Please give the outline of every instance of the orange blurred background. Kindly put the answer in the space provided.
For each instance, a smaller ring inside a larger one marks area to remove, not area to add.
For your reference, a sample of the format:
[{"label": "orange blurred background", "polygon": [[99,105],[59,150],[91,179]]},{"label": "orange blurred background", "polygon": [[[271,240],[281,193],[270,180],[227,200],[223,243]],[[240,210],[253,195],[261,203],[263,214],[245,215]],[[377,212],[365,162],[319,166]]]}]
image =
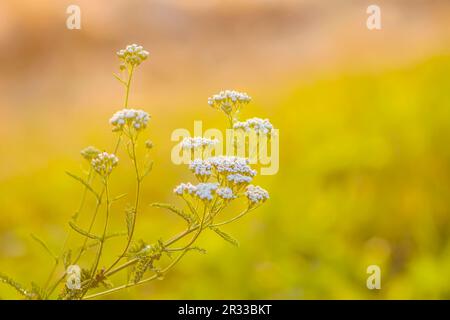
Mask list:
[{"label": "orange blurred background", "polygon": [[[271,200],[260,210],[228,230],[242,242],[238,250],[211,235],[199,240],[209,253],[205,256],[190,255],[162,281],[116,294],[110,298],[212,299],[219,298],[267,299],[414,298],[450,298],[449,192],[450,188],[450,89],[450,3],[446,1],[377,1],[382,13],[382,30],[370,31],[366,27],[368,1],[285,0],[193,1],[170,0],[130,1],[3,0],[0,4],[0,114],[3,120],[0,130],[0,271],[23,283],[43,282],[53,263],[28,236],[36,233],[58,251],[82,190],[63,172],[81,170],[79,150],[90,144],[109,149],[114,142],[107,119],[122,106],[123,90],[111,74],[119,69],[115,52],[133,42],[144,45],[151,57],[140,66],[133,81],[130,105],[147,111],[152,115],[149,136],[154,143],[155,167],[145,184],[144,203],[177,201],[170,192],[175,184],[190,178],[187,168],[170,163],[171,133],[175,128],[193,129],[193,121],[202,119],[208,127],[225,127],[223,118],[207,105],[207,97],[225,88],[249,92],[254,101],[244,111],[245,117],[268,117],[280,131],[280,172],[274,176],[259,177],[257,181],[271,192]],[[146,207],[139,222],[138,235],[151,241],[173,234],[182,227],[176,219],[154,208]],[[380,264],[383,274],[382,291],[369,291],[365,285],[365,267],[371,264]],[[81,7],[81,30],[66,29],[66,7],[74,3]],[[125,171],[120,176],[117,188],[134,188]],[[0,285],[0,298],[18,298],[12,289]],[[120,229],[123,218],[117,215],[113,225]]]}]

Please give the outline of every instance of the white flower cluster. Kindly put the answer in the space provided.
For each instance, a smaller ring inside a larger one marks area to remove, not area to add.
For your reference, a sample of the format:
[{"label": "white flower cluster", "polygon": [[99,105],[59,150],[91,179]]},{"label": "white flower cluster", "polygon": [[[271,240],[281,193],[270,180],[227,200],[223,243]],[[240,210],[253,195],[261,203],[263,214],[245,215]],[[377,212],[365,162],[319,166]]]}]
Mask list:
[{"label": "white flower cluster", "polygon": [[212,170],[212,165],[208,161],[200,159],[195,159],[189,164],[189,168],[195,175],[200,176],[210,176],[212,173],[211,168]]},{"label": "white flower cluster", "polygon": [[185,137],[181,143],[182,148],[185,149],[196,149],[202,147],[209,147],[213,146],[219,142],[217,139],[211,139],[200,137]]},{"label": "white flower cluster", "polygon": [[218,183],[200,183],[196,186],[196,190],[195,195],[202,200],[212,200],[213,197],[212,192],[216,190],[218,187]]},{"label": "white flower cluster", "polygon": [[252,177],[251,176],[247,176],[240,174],[236,173],[238,174],[231,174],[227,176],[227,180],[235,184],[247,184],[251,182],[252,181]]},{"label": "white flower cluster", "polygon": [[239,92],[234,90],[225,90],[216,94],[211,97],[208,98],[208,103],[210,106],[214,106],[215,104],[232,103],[247,103],[251,101],[251,97],[246,93]]},{"label": "white flower cluster", "polygon": [[191,194],[195,192],[196,191],[196,187],[190,183],[182,183],[179,185],[173,190],[175,194],[182,195],[186,193]]},{"label": "white flower cluster", "polygon": [[213,191],[214,191],[219,187],[218,183],[200,183],[196,185],[194,185],[190,183],[182,183],[174,189],[174,193],[178,195],[190,194],[191,195],[197,197],[202,200],[212,200],[213,196]]},{"label": "white flower cluster", "polygon": [[226,90],[218,93],[208,98],[208,104],[212,107],[223,110],[226,114],[230,114],[233,112],[237,112],[239,108],[242,104],[247,104],[251,101],[251,97],[245,93],[240,92],[232,90]]},{"label": "white flower cluster", "polygon": [[204,160],[202,159],[194,159],[189,165],[189,169],[197,176],[204,177],[208,177],[212,175],[212,169],[216,170],[218,174],[223,174],[227,176],[228,181],[233,182],[237,184],[244,183],[249,183],[252,181],[252,177],[256,175],[256,171],[252,169],[248,164],[248,159],[239,157],[229,156],[219,156],[215,157],[211,157]]},{"label": "white flower cluster", "polygon": [[138,131],[144,129],[147,125],[150,119],[150,117],[148,113],[142,110],[128,109],[123,109],[118,111],[110,118],[109,122],[113,127],[113,131],[119,131],[123,130],[124,126],[129,126],[134,129]]},{"label": "white flower cluster", "polygon": [[245,194],[246,196],[252,204],[256,204],[262,202],[263,202],[268,199],[269,199],[269,193],[265,190],[259,186],[249,185],[246,189]]},{"label": "white flower cluster", "polygon": [[273,129],[273,126],[268,119],[263,119],[255,117],[242,122],[238,122],[234,123],[233,128],[236,129],[241,129],[246,131],[247,132],[253,129],[256,133],[266,135],[271,133]]},{"label": "white flower cluster", "polygon": [[233,192],[231,188],[227,187],[221,187],[216,190],[216,194],[221,198],[226,200],[230,200],[235,198],[236,197]]},{"label": "white flower cluster", "polygon": [[218,157],[213,157],[206,159],[219,173],[226,174],[234,174],[238,173],[244,175],[255,176],[257,171],[250,168],[248,159],[240,157],[230,156],[216,156]]},{"label": "white flower cluster", "polygon": [[136,44],[131,44],[133,45],[129,45],[124,49],[122,49],[117,52],[117,56],[126,64],[133,66],[138,66],[140,63],[148,58],[149,52],[143,49],[143,47]]},{"label": "white flower cluster", "polygon": [[100,152],[96,157],[92,159],[91,164],[95,171],[102,176],[107,176],[112,172],[113,168],[117,166],[119,160],[117,156],[113,154],[110,154],[106,152]]},{"label": "white flower cluster", "polygon": [[87,146],[89,147],[84,148],[80,153],[82,157],[89,161],[90,161],[100,153],[100,150],[92,146]]}]

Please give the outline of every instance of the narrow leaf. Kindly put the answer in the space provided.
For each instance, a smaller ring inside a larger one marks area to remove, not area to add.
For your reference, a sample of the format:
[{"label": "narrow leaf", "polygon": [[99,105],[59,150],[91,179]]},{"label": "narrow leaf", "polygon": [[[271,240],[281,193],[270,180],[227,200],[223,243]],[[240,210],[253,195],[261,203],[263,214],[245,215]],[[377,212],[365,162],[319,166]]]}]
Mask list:
[{"label": "narrow leaf", "polygon": [[62,256],[62,258],[65,269],[67,269],[68,266],[71,265],[72,255],[72,251],[70,248],[69,250],[64,252]]},{"label": "narrow leaf", "polygon": [[210,227],[211,231],[212,230],[221,237],[225,240],[232,244],[233,245],[237,247],[239,246],[239,242],[234,238],[228,234],[222,231],[216,227]]},{"label": "narrow leaf", "polygon": [[189,224],[190,224],[195,220],[192,215],[191,215],[176,207],[170,204],[162,203],[153,203],[152,206],[154,207],[163,208],[168,210],[176,214],[182,218]]},{"label": "narrow leaf", "polygon": [[116,198],[111,199],[111,202],[114,202],[119,200],[123,198],[127,195],[127,193],[123,193],[125,194],[122,194],[118,196],[114,197]]},{"label": "narrow leaf", "polygon": [[0,274],[0,283],[4,283],[10,286],[15,289],[18,293],[28,298],[31,298],[31,296],[29,292],[20,284],[11,278],[1,273]]},{"label": "narrow leaf", "polygon": [[196,251],[200,252],[198,253],[206,254],[207,252],[204,248],[198,247],[190,247],[185,250],[190,251],[192,251],[190,250]]},{"label": "narrow leaf", "polygon": [[73,178],[74,179],[78,181],[85,186],[88,190],[94,194],[97,199],[99,199],[99,195],[95,191],[85,180],[80,177],[77,176],[71,173],[66,171],[66,174]]},{"label": "narrow leaf", "polygon": [[153,166],[153,161],[150,161],[146,166],[143,173],[140,178],[140,180],[141,180],[147,176],[151,171]]},{"label": "narrow leaf", "polygon": [[33,234],[31,234],[31,236],[33,239],[34,240],[43,247],[46,252],[56,261],[58,261],[58,257],[52,252],[44,241]]},{"label": "narrow leaf", "polygon": [[91,234],[84,230],[79,227],[71,221],[70,220],[69,224],[72,229],[77,232],[84,236],[89,238],[92,239],[98,240],[102,240],[101,237]]},{"label": "narrow leaf", "polygon": [[119,77],[119,76],[114,73],[113,72],[113,76],[120,82],[125,85],[126,85],[126,82]]},{"label": "narrow leaf", "polygon": [[126,218],[127,230],[128,238],[130,238],[133,229],[135,216],[135,212],[134,208],[130,208],[126,210]]},{"label": "narrow leaf", "polygon": [[128,233],[124,231],[120,232],[118,232],[107,234],[104,239],[106,240],[112,238],[123,236],[127,235]]}]

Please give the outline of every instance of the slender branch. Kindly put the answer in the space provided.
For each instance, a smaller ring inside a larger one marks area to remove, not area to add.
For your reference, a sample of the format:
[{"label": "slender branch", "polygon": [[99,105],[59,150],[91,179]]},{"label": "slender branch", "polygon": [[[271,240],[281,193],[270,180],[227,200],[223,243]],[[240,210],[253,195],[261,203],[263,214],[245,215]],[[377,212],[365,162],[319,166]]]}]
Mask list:
[{"label": "slender branch", "polygon": [[129,76],[126,85],[126,89],[125,100],[124,107],[127,108],[128,106],[129,93],[130,91],[131,81],[133,74],[134,70],[134,66],[132,66],[128,73],[129,73]]},{"label": "slender branch", "polygon": [[[94,213],[91,219],[87,233],[90,233],[96,220],[97,214],[101,205],[105,189],[104,184],[97,200],[96,206],[94,210]],[[73,262],[73,264],[76,264],[82,256],[87,249],[86,245],[89,238],[85,237],[83,244],[80,248],[77,258]],[[65,271],[59,279],[54,284],[49,291],[48,295],[51,295],[60,283],[64,280],[66,274]],[[114,154],[116,154],[121,143],[122,134],[120,134],[115,145]],[[79,213],[84,205],[85,195],[87,192],[87,186],[85,186],[82,201],[78,210]],[[89,173],[88,179],[88,183],[93,177],[89,177],[93,171],[91,166]],[[66,246],[67,238],[63,247],[64,248]],[[68,238],[72,231],[70,228]]]},{"label": "slender branch", "polygon": [[[60,261],[60,257],[64,252],[67,246],[69,240],[72,233],[72,229],[69,229],[69,230],[63,244],[60,255],[58,257],[53,268],[52,269],[50,274],[43,288],[46,290],[50,283],[56,271]],[[84,186],[81,200],[78,208],[73,216],[73,220],[77,222],[79,215],[83,208],[86,200],[87,190],[88,192],[88,186]],[[88,185],[89,185],[93,177],[93,172],[92,167],[90,167],[87,180]]]},{"label": "slender branch", "polygon": [[256,208],[256,207],[253,208],[244,210],[243,212],[236,216],[230,219],[219,223],[211,224],[210,227],[216,227],[228,224],[235,221],[239,219],[248,213]]},{"label": "slender branch", "polygon": [[158,279],[161,275],[162,274],[166,273],[178,263],[185,254],[186,254],[187,250],[185,250],[169,265],[158,273],[148,278],[142,280],[136,283],[130,283],[120,286],[104,291],[97,293],[84,297],[84,299],[91,299],[110,294],[126,288],[133,287],[139,285]]},{"label": "slender branch", "polygon": [[134,165],[135,172],[136,178],[136,195],[134,209],[134,213],[132,225],[125,248],[116,260],[112,264],[109,268],[106,269],[106,272],[110,271],[113,267],[119,263],[122,258],[125,257],[128,250],[131,244],[135,229],[138,211],[139,202],[141,185],[141,181],[137,162],[136,151],[136,143],[133,137],[131,137],[132,149],[132,161]]}]

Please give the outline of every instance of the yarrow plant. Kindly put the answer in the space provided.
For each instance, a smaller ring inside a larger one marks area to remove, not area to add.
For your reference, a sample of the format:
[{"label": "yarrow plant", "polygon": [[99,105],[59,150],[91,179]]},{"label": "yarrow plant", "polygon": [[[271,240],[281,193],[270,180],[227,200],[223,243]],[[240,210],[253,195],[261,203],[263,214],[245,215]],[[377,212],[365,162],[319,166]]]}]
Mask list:
[{"label": "yarrow plant", "polygon": [[[152,161],[148,160],[153,144],[149,139],[143,143],[146,155],[144,160],[137,158],[137,150],[151,118],[144,110],[128,107],[129,95],[132,77],[136,68],[149,56],[142,46],[134,44],[116,52],[120,62],[121,74],[113,76],[124,86],[125,92],[124,108],[113,114],[109,121],[113,132],[118,136],[115,146],[111,152],[101,150],[91,145],[80,151],[89,168],[84,177],[71,173],[67,174],[83,185],[83,192],[80,205],[69,222],[70,230],[60,254],[56,254],[39,238],[32,236],[54,258],[54,266],[43,286],[32,283],[30,288],[26,288],[7,276],[0,274],[0,282],[8,284],[27,299],[48,299],[52,298],[76,300],[98,298],[128,288],[160,279],[181,260],[188,251],[206,252],[195,244],[201,234],[209,230],[234,245],[238,246],[238,241],[222,230],[222,227],[236,221],[261,205],[269,199],[269,193],[262,188],[251,184],[257,172],[250,167],[248,159],[242,157],[230,156],[199,157],[192,160],[189,165],[189,169],[197,181],[180,183],[172,191],[181,201],[182,207],[164,203],[153,203],[153,207],[166,209],[182,218],[186,224],[185,230],[166,240],[160,239],[154,244],[135,237],[135,229],[139,215],[143,209],[141,205],[141,191],[143,180],[152,170]],[[123,146],[133,168],[135,183],[133,201],[125,211],[126,232],[111,232],[109,223],[114,203],[128,194],[113,197],[110,183],[116,169],[126,163],[127,157],[120,159],[117,154]],[[230,122],[230,128],[256,131],[260,134],[270,134],[272,126],[268,120],[254,118],[244,122],[238,122],[238,114],[241,108],[251,100],[247,94],[234,91],[226,90],[208,99],[208,104],[224,112]],[[182,140],[182,147],[197,155],[196,150],[203,150],[213,147],[219,141],[200,137],[193,137]],[[125,237],[124,244],[111,262],[104,258],[104,250],[108,240],[117,237]],[[89,194],[96,201],[87,226],[82,226],[79,218],[84,209]],[[232,202],[239,202],[242,208],[241,212],[226,219],[225,212]],[[125,270],[128,276],[126,282],[118,285],[112,283],[112,276]],[[81,245],[73,248],[69,247],[69,238],[75,235],[81,238]],[[93,258],[87,262],[81,259],[89,252],[93,253]],[[95,234],[93,225],[100,226],[101,234]],[[103,218],[99,221],[98,217],[103,214]],[[171,259],[163,259],[164,255]]]}]

